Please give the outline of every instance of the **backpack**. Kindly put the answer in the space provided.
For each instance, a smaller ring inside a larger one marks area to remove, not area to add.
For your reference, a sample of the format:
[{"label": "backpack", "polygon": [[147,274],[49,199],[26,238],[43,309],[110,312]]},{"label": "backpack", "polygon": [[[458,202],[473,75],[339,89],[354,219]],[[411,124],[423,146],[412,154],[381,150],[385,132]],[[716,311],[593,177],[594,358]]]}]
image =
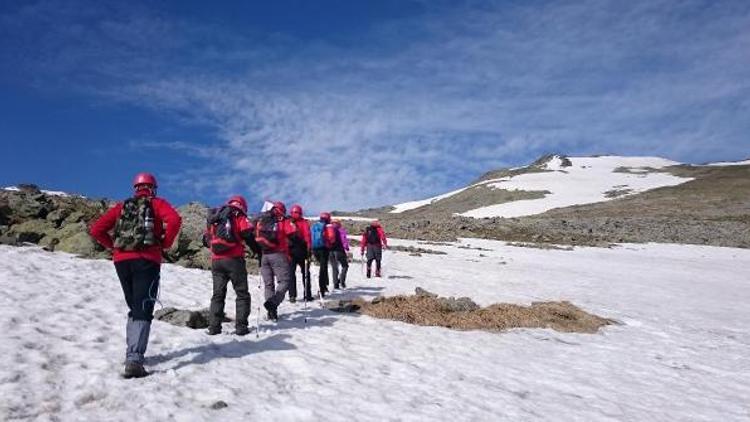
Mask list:
[{"label": "backpack", "polygon": [[376,245],[380,245],[381,241],[377,228],[371,226],[366,229],[366,236],[367,244]]},{"label": "backpack", "polygon": [[238,243],[234,231],[234,218],[239,211],[235,208],[230,206],[223,206],[209,210],[207,218],[208,245],[213,252],[219,254],[223,253],[234,247]]},{"label": "backpack", "polygon": [[124,201],[120,215],[115,225],[114,234],[114,247],[124,251],[131,251],[140,250],[146,247],[156,245],[157,241],[154,231],[154,213],[150,198],[141,196],[130,198]]},{"label": "backpack", "polygon": [[338,237],[338,233],[336,228],[333,224],[328,224],[325,228],[323,234],[323,238],[325,247],[329,249],[333,249],[337,242]]},{"label": "backpack", "polygon": [[276,217],[271,211],[267,211],[262,213],[257,222],[256,227],[256,241],[261,247],[263,251],[266,251],[274,249],[278,247],[280,238],[280,223]]},{"label": "backpack", "polygon": [[314,224],[311,228],[311,240],[313,249],[320,249],[325,248],[325,243],[323,237],[323,233],[325,224],[319,221]]}]

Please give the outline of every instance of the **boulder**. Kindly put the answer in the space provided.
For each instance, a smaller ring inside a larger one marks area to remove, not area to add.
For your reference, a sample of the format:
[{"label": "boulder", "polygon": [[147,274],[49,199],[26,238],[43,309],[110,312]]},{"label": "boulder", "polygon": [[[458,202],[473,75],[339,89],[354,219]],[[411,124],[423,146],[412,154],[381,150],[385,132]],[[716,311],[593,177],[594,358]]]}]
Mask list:
[{"label": "boulder", "polygon": [[449,312],[454,312],[473,311],[479,309],[480,307],[468,297],[462,297],[458,298],[451,297],[447,298],[438,298],[438,303],[442,310]]},{"label": "boulder", "polygon": [[165,307],[154,312],[154,318],[171,324],[177,326],[186,327],[196,329],[206,328],[209,326],[208,315],[208,310],[195,311],[179,309],[172,307]]},{"label": "boulder", "polygon": [[52,211],[47,215],[46,219],[51,222],[58,228],[66,218],[71,214],[71,210],[64,208],[59,208]]},{"label": "boulder", "polygon": [[415,290],[415,294],[418,296],[422,297],[426,297],[437,298],[438,296],[439,295],[430,292],[420,287],[416,287]]},{"label": "boulder", "polygon": [[7,234],[15,239],[15,243],[25,243],[23,242],[38,243],[43,238],[48,235],[55,232],[55,225],[45,220],[36,219],[38,220],[30,220],[11,226]]}]

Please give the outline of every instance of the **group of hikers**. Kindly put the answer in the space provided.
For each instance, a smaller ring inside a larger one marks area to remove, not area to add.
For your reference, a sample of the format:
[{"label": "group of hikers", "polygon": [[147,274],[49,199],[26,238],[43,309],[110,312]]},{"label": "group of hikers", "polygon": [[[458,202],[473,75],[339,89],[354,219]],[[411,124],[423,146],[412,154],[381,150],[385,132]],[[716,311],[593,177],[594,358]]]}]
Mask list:
[{"label": "group of hikers", "polygon": [[[320,213],[318,221],[312,224],[305,219],[301,205],[293,205],[288,216],[285,204],[279,201],[268,202],[259,215],[250,215],[245,197],[235,194],[222,206],[209,210],[202,244],[210,249],[213,285],[207,335],[221,334],[227,288],[230,281],[236,294],[235,334],[241,336],[250,333],[248,322],[251,306],[245,257],[249,251],[258,260],[264,287],[264,306],[269,320],[278,320],[278,308],[287,294],[291,303],[297,302],[297,268],[301,273],[303,297],[304,302],[313,300],[310,267],[313,257],[318,264],[318,296],[322,299],[329,291],[328,267],[330,263],[334,289],[346,288],[350,246],[347,230],[328,212]],[[137,378],[149,375],[143,366],[155,304],[158,296],[162,252],[172,247],[180,230],[182,219],[176,210],[165,200],[156,196],[158,184],[151,173],[138,173],[133,182],[134,196],[116,204],[91,225],[90,234],[99,244],[112,251],[113,261],[129,310],[126,328],[126,357],[123,377]],[[378,220],[373,220],[363,232],[360,244],[360,257],[366,256],[366,277],[372,277],[372,264],[375,263],[375,277],[381,277],[382,248],[387,248],[387,238]]]}]

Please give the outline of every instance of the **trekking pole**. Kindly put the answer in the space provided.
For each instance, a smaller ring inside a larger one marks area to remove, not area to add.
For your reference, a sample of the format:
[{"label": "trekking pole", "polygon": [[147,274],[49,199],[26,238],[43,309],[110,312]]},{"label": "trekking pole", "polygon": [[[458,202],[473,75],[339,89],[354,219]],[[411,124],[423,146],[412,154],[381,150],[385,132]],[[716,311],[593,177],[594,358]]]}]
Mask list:
[{"label": "trekking pole", "polygon": [[307,292],[309,288],[309,259],[306,259],[305,266],[303,269],[303,275],[302,273],[303,281],[303,291],[304,309],[303,314],[304,312],[304,320],[305,328],[307,325],[307,308],[308,296]]},{"label": "trekking pole", "polygon": [[257,301],[256,326],[256,339],[259,338],[260,319],[260,315],[261,309],[260,311],[261,293],[261,277],[262,279],[260,268],[260,263],[259,261],[258,276],[258,297]]}]

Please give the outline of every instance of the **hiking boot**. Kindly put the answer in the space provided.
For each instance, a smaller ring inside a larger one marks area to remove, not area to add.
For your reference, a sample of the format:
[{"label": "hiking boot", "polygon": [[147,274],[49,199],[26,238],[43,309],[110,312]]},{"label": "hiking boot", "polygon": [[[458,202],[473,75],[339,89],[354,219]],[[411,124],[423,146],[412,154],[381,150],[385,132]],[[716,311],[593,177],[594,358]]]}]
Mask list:
[{"label": "hiking boot", "polygon": [[209,327],[206,333],[209,335],[216,335],[221,334],[222,330],[221,326],[209,326]]},{"label": "hiking boot", "polygon": [[269,320],[276,321],[278,320],[277,306],[272,302],[269,300],[264,303],[264,307],[267,311],[267,315]]},{"label": "hiking boot", "polygon": [[244,336],[250,333],[250,331],[248,327],[237,327],[235,333],[235,335],[242,336]]},{"label": "hiking boot", "polygon": [[367,273],[366,271],[366,276],[367,278],[371,278],[371,271],[368,267]]},{"label": "hiking boot", "polygon": [[334,286],[334,290],[339,290],[340,288],[341,287],[337,284],[335,285]]},{"label": "hiking boot", "polygon": [[141,363],[129,361],[126,362],[123,374],[123,377],[127,379],[134,378],[140,378],[145,377],[149,374],[145,369]]},{"label": "hiking boot", "polygon": [[289,300],[290,303],[296,303],[297,301],[296,297],[290,297]]},{"label": "hiking boot", "polygon": [[347,287],[345,282],[342,281],[340,285],[342,287],[340,288],[345,288]]},{"label": "hiking boot", "polygon": [[381,273],[380,270],[376,270],[376,274],[375,276],[379,278],[381,277]]},{"label": "hiking boot", "polygon": [[314,298],[311,296],[305,296],[303,300],[307,302],[314,301]]}]

